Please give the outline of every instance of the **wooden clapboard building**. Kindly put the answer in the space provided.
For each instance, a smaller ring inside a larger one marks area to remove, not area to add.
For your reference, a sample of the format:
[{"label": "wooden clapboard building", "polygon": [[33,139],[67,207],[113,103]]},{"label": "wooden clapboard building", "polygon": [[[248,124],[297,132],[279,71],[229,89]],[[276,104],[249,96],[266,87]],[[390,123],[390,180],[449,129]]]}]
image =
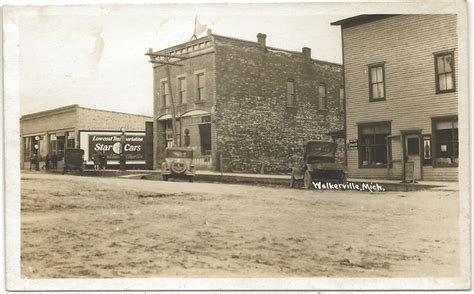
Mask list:
[{"label": "wooden clapboard building", "polygon": [[458,58],[457,21],[456,15],[361,15],[332,23],[341,26],[343,45],[344,72],[346,95],[346,140],[348,144],[347,161],[350,177],[371,178],[403,179],[413,174],[416,179],[431,180],[457,180],[459,159],[458,130],[457,62]]}]

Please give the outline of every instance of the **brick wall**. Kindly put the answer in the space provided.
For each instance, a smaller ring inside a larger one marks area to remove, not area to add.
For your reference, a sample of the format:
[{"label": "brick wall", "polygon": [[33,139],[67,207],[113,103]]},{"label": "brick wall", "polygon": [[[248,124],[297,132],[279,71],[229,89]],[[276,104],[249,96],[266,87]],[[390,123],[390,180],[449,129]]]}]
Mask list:
[{"label": "brick wall", "polygon": [[86,108],[78,108],[78,115],[77,126],[78,130],[115,130],[119,131],[122,126],[129,131],[145,131],[145,122],[152,121],[152,117],[117,112],[107,111]]},{"label": "brick wall", "polygon": [[20,132],[22,135],[26,135],[38,133],[43,133],[47,131],[61,130],[68,129],[74,129],[77,124],[78,117],[75,106],[58,112],[53,115],[46,114],[43,116],[34,117],[22,119],[20,122]]},{"label": "brick wall", "polygon": [[[260,172],[271,173],[284,173],[301,161],[303,144],[308,140],[315,139],[317,135],[343,129],[343,114],[339,105],[339,90],[342,85],[342,66],[334,64],[305,59],[301,53],[293,53],[271,49],[262,50],[259,44],[215,36],[216,56],[216,102],[215,125],[217,137],[217,153],[222,154],[226,171]],[[286,98],[286,83],[289,78],[295,80],[296,100],[296,107],[287,107]],[[325,83],[327,90],[327,110],[318,110],[318,87],[320,83]]]},{"label": "brick wall", "polygon": [[[432,134],[431,117],[457,114],[457,93],[435,94],[435,70],[433,53],[457,48],[456,15],[399,15],[343,29],[347,120],[347,139],[358,139],[357,124],[364,122],[391,121],[391,135],[397,135],[402,130],[421,129],[422,134]],[[359,168],[357,149],[348,151],[348,164],[349,176],[356,177],[401,179],[402,175],[402,148],[400,139],[393,139],[392,157],[395,161],[392,169],[380,168]],[[385,61],[385,79],[386,101],[369,102],[369,91],[367,65]],[[423,169],[425,180],[455,180],[457,176],[457,168],[435,168],[426,165]],[[453,50],[457,61],[457,50]]]}]

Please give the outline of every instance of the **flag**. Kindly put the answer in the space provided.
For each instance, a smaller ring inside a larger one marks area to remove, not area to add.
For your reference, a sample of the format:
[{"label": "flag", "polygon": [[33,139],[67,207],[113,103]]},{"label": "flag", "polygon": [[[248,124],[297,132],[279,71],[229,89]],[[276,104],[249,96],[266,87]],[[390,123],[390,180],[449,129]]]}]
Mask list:
[{"label": "flag", "polygon": [[196,19],[195,30],[195,35],[198,36],[205,32],[206,32],[207,26],[208,25],[202,24],[198,21]]}]

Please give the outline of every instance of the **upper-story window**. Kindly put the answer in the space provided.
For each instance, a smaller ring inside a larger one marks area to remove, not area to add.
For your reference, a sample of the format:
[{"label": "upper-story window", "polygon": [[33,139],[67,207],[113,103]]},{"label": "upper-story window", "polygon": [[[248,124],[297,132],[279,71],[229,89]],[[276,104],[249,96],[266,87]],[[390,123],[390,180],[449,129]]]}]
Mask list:
[{"label": "upper-story window", "polygon": [[321,110],[326,110],[327,108],[327,96],[326,85],[322,83],[318,87],[318,109]]},{"label": "upper-story window", "polygon": [[436,94],[451,92],[455,91],[455,84],[454,61],[454,52],[446,52],[444,53],[435,54],[435,61],[436,83]]},{"label": "upper-story window", "polygon": [[339,89],[339,108],[340,112],[344,112],[345,108],[344,105],[345,107],[345,96],[344,87],[341,86]]},{"label": "upper-story window", "polygon": [[161,83],[162,102],[162,106],[165,107],[169,107],[170,105],[170,99],[168,83],[169,82],[165,81]]},{"label": "upper-story window", "polygon": [[370,101],[385,100],[385,75],[384,64],[378,64],[374,65],[369,65],[369,93]]},{"label": "upper-story window", "polygon": [[202,73],[198,73],[196,76],[196,80],[197,86],[196,84],[197,96],[197,101],[201,101],[205,99],[205,75],[202,71]]},{"label": "upper-story window", "polygon": [[292,79],[288,79],[286,83],[287,95],[287,106],[296,106],[295,87],[295,81]]},{"label": "upper-story window", "polygon": [[184,77],[180,77],[182,78],[178,78],[178,100],[179,104],[185,104],[187,103],[186,88],[186,78]]}]

